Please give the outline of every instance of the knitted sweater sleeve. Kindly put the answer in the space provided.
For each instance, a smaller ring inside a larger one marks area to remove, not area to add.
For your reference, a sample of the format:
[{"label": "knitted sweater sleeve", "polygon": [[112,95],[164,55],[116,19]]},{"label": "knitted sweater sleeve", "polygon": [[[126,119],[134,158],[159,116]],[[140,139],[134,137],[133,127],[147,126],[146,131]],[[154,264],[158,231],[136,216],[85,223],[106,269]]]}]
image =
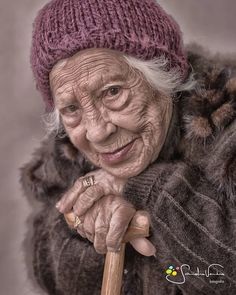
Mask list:
[{"label": "knitted sweater sleeve", "polygon": [[[157,250],[157,263],[163,270],[163,280],[169,279],[186,294],[199,294],[232,294],[236,294],[236,273],[234,268],[236,264],[236,202],[235,198],[236,178],[236,131],[233,126],[219,142],[212,155],[208,155],[209,161],[204,172],[181,161],[173,163],[155,163],[138,176],[129,179],[124,191],[125,198],[131,202],[139,209],[147,210],[150,215],[152,235],[151,239]],[[180,268],[175,277],[170,275],[167,279],[165,272],[170,264]],[[197,274],[199,269],[200,274],[208,271],[216,274],[216,268],[224,275],[209,276]],[[183,266],[183,272],[193,275],[183,275],[180,266],[185,264],[189,266]],[[215,268],[212,264],[219,264]]]}]

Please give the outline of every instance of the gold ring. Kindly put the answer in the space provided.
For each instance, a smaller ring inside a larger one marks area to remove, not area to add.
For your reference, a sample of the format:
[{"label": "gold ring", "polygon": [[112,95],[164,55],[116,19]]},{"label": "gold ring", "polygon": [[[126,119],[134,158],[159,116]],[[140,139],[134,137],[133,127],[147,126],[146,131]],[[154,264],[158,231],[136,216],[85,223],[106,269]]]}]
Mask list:
[{"label": "gold ring", "polygon": [[77,226],[80,225],[82,222],[78,216],[76,215],[75,214],[74,227],[75,228],[79,227]]},{"label": "gold ring", "polygon": [[82,178],[82,181],[83,187],[87,188],[85,187],[89,187],[95,184],[95,180],[94,175],[93,175],[86,177]]}]

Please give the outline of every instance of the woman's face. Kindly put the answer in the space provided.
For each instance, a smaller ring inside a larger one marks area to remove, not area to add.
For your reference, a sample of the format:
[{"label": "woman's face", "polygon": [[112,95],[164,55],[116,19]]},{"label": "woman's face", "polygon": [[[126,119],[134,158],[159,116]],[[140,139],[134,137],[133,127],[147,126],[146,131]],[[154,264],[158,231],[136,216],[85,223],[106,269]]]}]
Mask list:
[{"label": "woman's face", "polygon": [[95,165],[102,168],[115,176],[127,178],[138,174],[157,158],[162,147],[166,136],[172,113],[171,99],[153,90],[140,73],[130,67],[120,53],[107,49],[88,49],[78,53],[72,57],[59,62],[52,70],[50,74],[50,84],[54,99],[55,107],[59,110],[64,127],[72,143]]}]

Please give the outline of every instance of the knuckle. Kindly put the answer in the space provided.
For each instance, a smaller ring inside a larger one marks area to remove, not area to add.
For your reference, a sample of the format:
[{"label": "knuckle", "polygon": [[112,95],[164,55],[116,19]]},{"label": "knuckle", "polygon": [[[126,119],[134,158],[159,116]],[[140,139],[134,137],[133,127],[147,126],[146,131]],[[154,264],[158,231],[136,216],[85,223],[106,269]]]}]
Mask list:
[{"label": "knuckle", "polygon": [[99,184],[95,184],[94,187],[96,191],[99,195],[103,195],[104,194],[104,190],[103,186],[102,186]]},{"label": "knuckle", "polygon": [[90,208],[95,202],[98,199],[102,196],[102,191],[101,187],[93,186],[95,187],[89,187],[85,192],[80,195],[77,202],[75,207],[77,211],[82,209],[83,210],[87,208]]}]

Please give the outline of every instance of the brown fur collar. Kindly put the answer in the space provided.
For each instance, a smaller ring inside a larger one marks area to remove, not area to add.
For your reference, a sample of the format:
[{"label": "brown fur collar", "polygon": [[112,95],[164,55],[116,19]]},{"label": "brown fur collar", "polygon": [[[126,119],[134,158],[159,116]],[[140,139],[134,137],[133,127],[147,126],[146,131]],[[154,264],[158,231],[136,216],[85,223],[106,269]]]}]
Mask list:
[{"label": "brown fur collar", "polygon": [[[188,163],[204,171],[206,177],[223,192],[228,199],[235,200],[236,182],[236,69],[236,62],[216,57],[207,57],[203,53],[199,54],[192,50],[189,54],[189,60],[195,73],[198,84],[197,90],[179,93],[178,99],[175,99],[174,114],[166,142],[162,150],[159,161],[176,161],[184,159],[186,163]],[[51,135],[35,153],[32,161],[22,168],[21,179],[24,189],[28,195],[35,194],[38,199],[60,198],[60,192],[62,192],[71,185],[75,179],[91,170],[96,168],[86,161],[78,151],[73,146],[68,138],[59,136]]]},{"label": "brown fur collar", "polygon": [[182,118],[184,123],[185,137],[191,140],[204,142],[212,140],[220,132],[224,129],[235,119],[236,113],[236,63],[229,66],[229,61],[225,60],[221,60],[220,63],[218,57],[208,59],[202,55],[191,52],[189,55],[189,61],[194,71],[196,79],[198,83],[196,91],[183,93],[182,96],[180,107],[182,111]]},{"label": "brown fur collar", "polygon": [[179,102],[181,137],[178,149],[179,153],[188,161],[204,170],[207,177],[213,183],[231,199],[236,199],[236,108],[236,60],[233,62],[222,57],[207,57],[202,54],[200,55],[194,52],[189,52],[189,61],[193,67],[198,84],[196,91],[187,92],[183,93]]}]

